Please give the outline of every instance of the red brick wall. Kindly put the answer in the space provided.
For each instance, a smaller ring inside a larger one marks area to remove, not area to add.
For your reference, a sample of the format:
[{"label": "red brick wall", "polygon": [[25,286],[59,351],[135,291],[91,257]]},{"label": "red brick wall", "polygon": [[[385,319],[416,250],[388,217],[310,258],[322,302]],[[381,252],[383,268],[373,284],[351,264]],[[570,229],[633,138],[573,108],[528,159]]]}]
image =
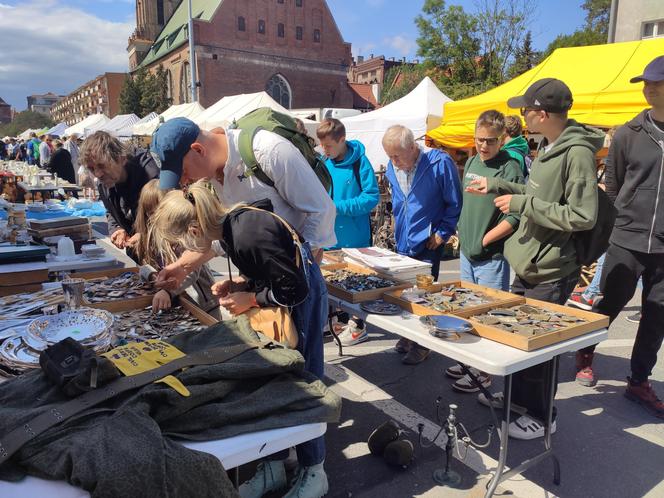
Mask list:
[{"label": "red brick wall", "polygon": [[[196,44],[200,103],[207,108],[224,96],[265,90],[267,81],[275,74],[279,74],[286,79],[291,89],[292,98],[291,107],[352,107],[353,97],[347,83],[347,72],[352,60],[350,44],[345,43],[324,0],[302,0],[303,7],[295,7],[295,0],[285,0],[282,5],[275,0],[224,0],[210,22],[195,21],[194,31]],[[173,102],[178,103],[182,101],[179,91],[183,61],[189,58],[185,45],[161,61],[166,69],[170,69],[174,81]],[[245,17],[246,32],[238,31],[238,16]],[[259,19],[265,20],[265,34],[258,33]],[[303,29],[303,40],[296,40],[296,29],[300,25]],[[278,37],[278,23],[284,23],[284,38]],[[314,42],[314,29],[320,30],[320,42]]]}]

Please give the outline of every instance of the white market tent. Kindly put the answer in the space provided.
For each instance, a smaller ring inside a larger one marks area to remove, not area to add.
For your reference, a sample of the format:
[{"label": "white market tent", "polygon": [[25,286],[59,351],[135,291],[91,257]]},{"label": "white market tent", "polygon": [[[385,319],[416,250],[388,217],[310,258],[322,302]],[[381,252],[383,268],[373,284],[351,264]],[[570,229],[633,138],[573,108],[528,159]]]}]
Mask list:
[{"label": "white market tent", "polygon": [[47,130],[49,131],[45,132],[49,135],[58,136],[56,137],[61,137],[65,136],[64,133],[65,131],[68,127],[66,123],[62,122]]},{"label": "white market tent", "polygon": [[133,113],[131,114],[117,115],[109,121],[105,123],[101,122],[90,127],[86,127],[84,133],[86,137],[97,131],[105,131],[116,137],[119,136],[118,131],[124,128],[133,126],[141,119]]},{"label": "white market tent", "polygon": [[20,134],[19,134],[17,138],[25,140],[29,139],[32,132],[36,132],[41,131],[38,129],[28,129],[26,130]]},{"label": "white market tent", "polygon": [[144,123],[133,125],[133,135],[138,135],[149,136],[154,132],[162,121],[164,122],[176,117],[185,117],[193,120],[205,110],[198,102],[174,105],[169,108],[158,116]]},{"label": "white market tent", "polygon": [[123,127],[117,130],[117,136],[121,138],[127,138],[133,136],[133,129],[134,125],[138,125],[141,124],[146,123],[156,118],[158,118],[158,114],[154,112],[150,113],[136,122],[127,124]]},{"label": "white market tent", "polygon": [[411,129],[416,139],[423,136],[426,132],[438,126],[442,118],[443,105],[452,100],[439,90],[429,77],[425,77],[410,93],[386,106],[373,111],[341,120],[346,128],[347,140],[358,140],[363,143],[366,149],[366,154],[375,170],[379,170],[381,164],[387,166],[388,158],[382,147],[382,138],[385,132],[390,126],[399,124]]},{"label": "white market tent", "polygon": [[[203,129],[208,131],[218,127],[227,127],[235,120],[240,118],[252,111],[259,108],[268,107],[278,112],[295,117],[290,111],[279,104],[270,95],[263,91],[255,93],[226,96],[211,106],[193,120]],[[310,136],[315,137],[315,131],[318,125],[316,121],[302,119],[305,126]]]},{"label": "white market tent", "polygon": [[72,126],[68,128],[64,131],[65,136],[69,136],[73,134],[76,134],[80,136],[83,136],[86,128],[90,128],[99,124],[100,123],[106,123],[111,120],[104,114],[95,114],[86,117],[86,118]]}]

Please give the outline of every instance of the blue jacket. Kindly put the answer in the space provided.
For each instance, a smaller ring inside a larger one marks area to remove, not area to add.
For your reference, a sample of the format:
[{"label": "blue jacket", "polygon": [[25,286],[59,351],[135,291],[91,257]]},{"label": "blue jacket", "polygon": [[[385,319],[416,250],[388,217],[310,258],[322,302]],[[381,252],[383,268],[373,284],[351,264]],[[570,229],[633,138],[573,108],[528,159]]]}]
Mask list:
[{"label": "blue jacket", "polygon": [[393,210],[395,221],[395,235],[397,252],[413,257],[425,249],[426,242],[432,233],[437,233],[445,242],[455,233],[462,206],[462,196],[457,168],[447,153],[434,149],[421,153],[410,191],[406,197],[398,183],[392,161],[388,163],[386,176],[391,185]]},{"label": "blue jacket", "polygon": [[[379,193],[377,183],[372,165],[365,155],[365,148],[361,142],[352,140],[346,142],[348,150],[346,156],[342,161],[338,162],[328,158],[325,163],[332,178],[332,190],[331,194],[336,208],[335,231],[337,239],[337,244],[334,248],[345,248],[367,247],[371,245],[371,235],[369,214],[379,201]],[[362,188],[358,183],[353,171],[353,165],[358,161],[360,162],[359,172]]]}]

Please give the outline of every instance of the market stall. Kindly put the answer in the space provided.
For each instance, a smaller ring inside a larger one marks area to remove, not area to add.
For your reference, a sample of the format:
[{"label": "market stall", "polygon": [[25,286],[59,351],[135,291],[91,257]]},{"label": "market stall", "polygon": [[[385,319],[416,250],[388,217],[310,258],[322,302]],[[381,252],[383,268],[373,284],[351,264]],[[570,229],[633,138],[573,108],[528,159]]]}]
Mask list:
[{"label": "market stall", "polygon": [[364,144],[367,156],[376,171],[380,169],[381,165],[386,166],[389,160],[382,147],[382,139],[387,128],[393,125],[402,125],[412,130],[416,139],[423,137],[426,132],[435,128],[441,123],[443,105],[451,100],[440,91],[429,77],[425,77],[416,88],[407,95],[377,110],[341,120],[346,128],[347,139],[358,140]]},{"label": "market stall", "polygon": [[135,124],[132,129],[133,135],[146,136],[150,136],[156,130],[160,123],[164,122],[176,117],[185,117],[193,120],[205,110],[198,102],[193,102],[172,106],[156,117],[146,122]]},{"label": "market stall", "polygon": [[105,115],[100,113],[101,114],[93,114],[88,116],[79,122],[70,127],[65,130],[64,135],[66,136],[70,136],[73,134],[80,136],[84,136],[85,129],[100,125],[106,123],[111,120]]},{"label": "market stall", "polygon": [[457,148],[473,147],[475,121],[482,111],[494,109],[507,114],[518,114],[518,110],[507,108],[507,100],[513,96],[522,95],[532,83],[542,78],[553,77],[564,81],[572,91],[574,102],[568,116],[584,124],[607,128],[622,125],[648,106],[642,92],[642,85],[628,82],[634,75],[640,74],[647,63],[664,52],[664,38],[654,38],[640,41],[558,49],[538,65],[517,77],[480,95],[458,101],[445,103],[443,121],[440,126],[429,131],[427,135],[438,143],[448,147]]}]

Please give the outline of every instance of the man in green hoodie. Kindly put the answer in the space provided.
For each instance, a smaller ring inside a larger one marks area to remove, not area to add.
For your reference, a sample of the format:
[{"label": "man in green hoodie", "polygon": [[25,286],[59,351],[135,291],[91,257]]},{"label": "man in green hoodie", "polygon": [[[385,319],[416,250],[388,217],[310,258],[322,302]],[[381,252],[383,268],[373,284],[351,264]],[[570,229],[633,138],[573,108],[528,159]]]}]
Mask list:
[{"label": "man in green hoodie", "polygon": [[511,157],[519,163],[524,178],[528,178],[531,162],[529,155],[530,150],[527,142],[523,136],[523,130],[521,120],[517,115],[507,115],[505,118],[505,128],[508,138],[508,140],[502,148]]},{"label": "man in green hoodie", "polygon": [[[498,193],[494,203],[503,213],[520,216],[520,223],[514,234],[505,242],[504,255],[516,273],[511,292],[527,297],[564,305],[576,285],[580,274],[572,233],[591,229],[596,222],[598,206],[595,154],[603,146],[604,133],[568,119],[567,114],[572,105],[572,94],[565,82],[552,78],[544,78],[533,83],[524,94],[507,100],[511,108],[520,108],[528,130],[544,136],[537,157],[533,162],[528,182],[524,185],[507,182],[499,178],[479,178],[472,181],[466,191],[479,194]],[[545,436],[544,422],[548,417],[550,408],[554,411],[551,432],[555,432],[555,409],[549,406],[549,396],[556,359],[519,372],[513,376],[512,402],[526,408],[527,413],[510,424],[509,436],[520,439],[532,439]]]}]

